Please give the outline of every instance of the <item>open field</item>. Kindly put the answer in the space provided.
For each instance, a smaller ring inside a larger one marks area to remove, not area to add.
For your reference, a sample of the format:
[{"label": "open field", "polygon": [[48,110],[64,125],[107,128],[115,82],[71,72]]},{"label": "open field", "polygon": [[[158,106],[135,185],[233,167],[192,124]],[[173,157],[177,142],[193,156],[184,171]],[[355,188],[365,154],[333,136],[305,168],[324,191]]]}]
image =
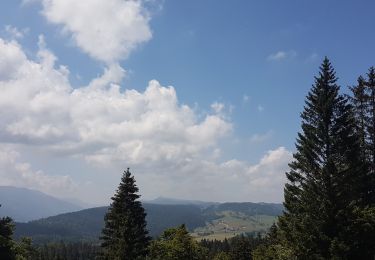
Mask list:
[{"label": "open field", "polygon": [[205,227],[196,228],[192,234],[197,240],[206,239],[215,240],[213,239],[221,240],[242,234],[256,232],[264,232],[275,222],[277,217],[273,216],[263,215],[257,215],[251,216],[244,214],[240,212],[229,211],[219,212],[220,217],[207,223]]}]

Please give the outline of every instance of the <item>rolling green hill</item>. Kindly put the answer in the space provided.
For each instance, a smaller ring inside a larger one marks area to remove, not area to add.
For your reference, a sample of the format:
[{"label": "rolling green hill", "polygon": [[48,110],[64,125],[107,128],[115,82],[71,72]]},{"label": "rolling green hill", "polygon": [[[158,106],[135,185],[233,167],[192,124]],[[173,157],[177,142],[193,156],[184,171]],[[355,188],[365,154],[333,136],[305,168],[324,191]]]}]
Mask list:
[{"label": "rolling green hill", "polygon": [[[282,211],[282,204],[250,203],[230,203],[216,204],[203,208],[197,205],[164,205],[158,204],[142,203],[147,213],[146,218],[150,235],[154,237],[160,235],[166,228],[184,224],[197,239],[206,238],[219,238],[230,237],[236,234],[263,231],[268,228]],[[25,223],[17,223],[16,228],[15,237],[27,236],[32,237],[35,243],[43,243],[53,241],[98,241],[104,223],[103,219],[108,207],[97,207],[70,213],[61,214],[59,215]]]},{"label": "rolling green hill", "polygon": [[243,202],[245,203],[225,203],[212,205],[203,210],[202,213],[205,217],[206,221],[206,225],[202,227],[199,227],[193,230],[192,234],[197,240],[206,239],[215,239],[220,240],[245,233],[264,232],[275,222],[277,217],[281,214],[283,207],[281,204]]}]

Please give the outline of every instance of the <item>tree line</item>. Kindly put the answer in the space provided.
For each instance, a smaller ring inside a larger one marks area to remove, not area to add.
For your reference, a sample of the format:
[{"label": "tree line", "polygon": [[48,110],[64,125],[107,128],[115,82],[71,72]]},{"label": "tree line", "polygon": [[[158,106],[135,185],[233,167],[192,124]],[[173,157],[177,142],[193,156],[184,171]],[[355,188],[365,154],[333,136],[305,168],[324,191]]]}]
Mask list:
[{"label": "tree line", "polygon": [[[257,236],[242,236],[222,241],[195,241],[190,235],[184,225],[165,230],[159,238],[152,240],[146,228],[145,212],[140,201],[135,180],[128,168],[124,173],[105,218],[105,226],[102,233],[100,246],[95,246],[87,251],[93,250],[93,257],[104,260],[137,259],[189,260],[196,259],[307,259],[374,259],[375,255],[375,68],[370,68],[366,76],[360,76],[356,85],[349,88],[350,95],[341,93],[336,73],[330,61],[325,57],[313,85],[306,98],[304,109],[301,114],[301,129],[296,140],[296,151],[290,164],[290,170],[286,173],[287,181],[284,188],[284,211],[265,237]],[[11,218],[2,218],[0,222],[0,259],[46,259],[30,257],[26,254],[41,254],[43,248],[36,252],[27,238],[18,242],[11,240],[12,224]],[[60,246],[61,252],[67,252],[67,247]]]}]

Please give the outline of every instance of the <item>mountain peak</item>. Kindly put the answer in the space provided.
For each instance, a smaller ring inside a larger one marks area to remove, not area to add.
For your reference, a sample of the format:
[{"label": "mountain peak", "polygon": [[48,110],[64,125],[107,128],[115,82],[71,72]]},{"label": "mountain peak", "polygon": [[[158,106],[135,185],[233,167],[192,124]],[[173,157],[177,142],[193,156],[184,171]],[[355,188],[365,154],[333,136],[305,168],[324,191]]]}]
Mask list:
[{"label": "mountain peak", "polygon": [[40,191],[30,189],[21,187],[5,186],[0,186],[0,204],[2,205],[0,209],[0,216],[11,216],[15,221],[24,222],[63,213],[75,211],[82,209],[80,206],[46,194]]}]

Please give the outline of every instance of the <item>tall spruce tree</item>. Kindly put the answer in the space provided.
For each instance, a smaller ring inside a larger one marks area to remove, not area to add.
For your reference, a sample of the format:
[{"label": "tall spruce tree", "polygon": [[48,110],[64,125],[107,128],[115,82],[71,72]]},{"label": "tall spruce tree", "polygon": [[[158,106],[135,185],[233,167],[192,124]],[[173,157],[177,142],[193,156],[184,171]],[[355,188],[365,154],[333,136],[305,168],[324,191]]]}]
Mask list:
[{"label": "tall spruce tree", "polygon": [[137,185],[136,187],[134,176],[132,176],[128,168],[124,173],[122,177],[121,182],[115,195],[111,198],[112,202],[105,217],[105,226],[102,232],[102,253],[101,258],[111,260],[121,260],[125,259],[130,260],[141,259],[145,258],[150,241],[146,227],[146,222],[145,220],[146,214],[139,200],[140,196],[136,193],[139,191]]},{"label": "tall spruce tree", "polygon": [[367,78],[365,86],[368,93],[368,117],[366,118],[367,126],[366,131],[367,129],[367,140],[366,147],[368,152],[369,158],[368,156],[370,168],[370,181],[372,185],[372,188],[369,195],[371,205],[375,207],[375,68],[371,67],[367,74]]},{"label": "tall spruce tree", "polygon": [[367,79],[365,84],[367,92],[368,92],[368,113],[367,124],[368,144],[367,142],[368,147],[367,148],[369,152],[371,173],[375,175],[375,68],[371,67],[368,72],[367,75]]},{"label": "tall spruce tree", "polygon": [[367,74],[367,78],[360,76],[357,85],[350,88],[352,95],[350,99],[354,107],[356,116],[358,133],[361,138],[361,152],[369,167],[368,183],[373,188],[369,191],[368,198],[368,203],[374,206],[375,204],[375,68],[371,67]]},{"label": "tall spruce tree", "polygon": [[279,226],[286,241],[287,246],[292,249],[298,259],[371,259],[373,250],[367,240],[372,236],[365,227],[368,223],[373,231],[371,216],[372,211],[365,210],[364,198],[368,192],[366,166],[360,153],[360,138],[358,134],[352,106],[348,102],[347,98],[339,94],[339,88],[334,70],[329,60],[325,58],[320,68],[319,76],[315,77],[315,82],[306,99],[304,110],[301,114],[302,122],[302,131],[298,135],[294,159],[290,165],[290,171],[286,173],[288,181],[284,189],[285,203],[284,201],[285,211],[279,220]]},{"label": "tall spruce tree", "polygon": [[367,147],[367,125],[369,120],[368,113],[368,102],[369,98],[366,89],[366,82],[364,78],[360,76],[357,81],[357,85],[350,87],[352,94],[349,98],[353,106],[355,113],[355,117],[357,121],[357,131],[360,138],[360,143],[362,155],[366,160],[368,156]]}]

